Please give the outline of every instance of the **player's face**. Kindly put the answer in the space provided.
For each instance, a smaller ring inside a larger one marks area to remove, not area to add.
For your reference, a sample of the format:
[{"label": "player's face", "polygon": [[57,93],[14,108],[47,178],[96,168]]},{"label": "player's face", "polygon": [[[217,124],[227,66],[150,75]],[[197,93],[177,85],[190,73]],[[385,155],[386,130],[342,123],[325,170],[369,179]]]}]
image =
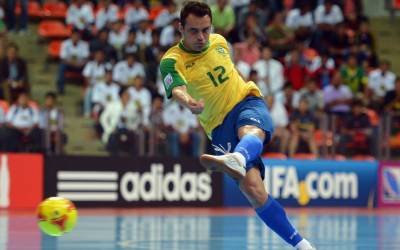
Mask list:
[{"label": "player's face", "polygon": [[194,51],[200,51],[206,46],[208,42],[211,29],[211,20],[208,15],[201,17],[196,16],[190,13],[186,19],[185,26],[180,25],[180,30],[183,36],[183,42],[185,47]]}]

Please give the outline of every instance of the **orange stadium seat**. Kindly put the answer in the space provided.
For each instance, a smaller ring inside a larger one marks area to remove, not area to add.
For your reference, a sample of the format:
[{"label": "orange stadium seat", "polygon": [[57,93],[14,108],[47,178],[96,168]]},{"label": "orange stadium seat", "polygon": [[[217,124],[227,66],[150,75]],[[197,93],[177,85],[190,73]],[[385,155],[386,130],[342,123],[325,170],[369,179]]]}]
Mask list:
[{"label": "orange stadium seat", "polygon": [[40,21],[38,32],[39,32],[39,36],[46,39],[64,39],[68,38],[71,34],[71,28],[63,24],[62,22],[58,21],[45,20],[41,22]]},{"label": "orange stadium seat", "polygon": [[[40,5],[37,1],[29,1],[28,4],[28,16],[32,18],[41,18],[43,13],[43,11]],[[19,3],[16,4],[15,13],[16,15],[20,15],[21,13],[21,7]]]},{"label": "orange stadium seat", "polygon": [[294,154],[292,158],[298,160],[316,160],[317,158],[318,157],[314,154],[310,153],[297,153],[295,154]]},{"label": "orange stadium seat", "polygon": [[149,15],[149,19],[151,20],[155,20],[164,8],[162,5],[156,5],[152,7],[151,7]]},{"label": "orange stadium seat", "polygon": [[48,46],[48,53],[49,57],[54,59],[58,59],[59,57],[61,46],[62,41],[58,40],[52,40]]},{"label": "orange stadium seat", "polygon": [[43,7],[43,17],[52,18],[56,18],[65,19],[67,11],[67,5],[63,2],[47,2],[49,3],[45,3]]},{"label": "orange stadium seat", "polygon": [[278,152],[267,152],[262,155],[262,157],[264,157],[270,159],[278,159],[283,160],[287,159],[287,156],[285,154]]}]

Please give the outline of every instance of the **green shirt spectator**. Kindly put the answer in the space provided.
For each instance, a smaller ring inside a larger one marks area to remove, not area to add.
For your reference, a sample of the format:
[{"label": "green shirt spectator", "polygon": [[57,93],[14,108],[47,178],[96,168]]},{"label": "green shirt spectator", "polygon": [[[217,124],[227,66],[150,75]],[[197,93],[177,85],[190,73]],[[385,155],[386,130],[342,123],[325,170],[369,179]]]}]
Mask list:
[{"label": "green shirt spectator", "polygon": [[352,92],[354,96],[363,95],[365,91],[365,87],[367,83],[368,79],[364,72],[363,68],[357,65],[357,60],[355,56],[351,55],[348,59],[347,64],[343,66],[341,70],[341,74],[343,81],[343,83],[349,87]]},{"label": "green shirt spectator", "polygon": [[224,36],[227,36],[228,34],[233,28],[235,24],[235,16],[233,8],[229,5],[227,4],[227,0],[217,0],[216,4],[211,6],[212,15],[213,21],[213,25],[215,28],[215,32],[220,34]]}]

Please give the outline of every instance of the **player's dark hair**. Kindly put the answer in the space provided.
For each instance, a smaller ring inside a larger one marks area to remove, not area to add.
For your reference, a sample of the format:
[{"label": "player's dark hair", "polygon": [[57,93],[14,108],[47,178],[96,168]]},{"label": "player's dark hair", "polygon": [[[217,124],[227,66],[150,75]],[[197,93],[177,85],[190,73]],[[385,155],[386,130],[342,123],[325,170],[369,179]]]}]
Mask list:
[{"label": "player's dark hair", "polygon": [[205,3],[194,1],[190,1],[186,2],[180,13],[180,22],[182,26],[184,26],[186,22],[186,18],[191,14],[192,14],[198,17],[203,17],[207,15],[210,17],[210,18],[212,22],[212,16],[210,7]]}]

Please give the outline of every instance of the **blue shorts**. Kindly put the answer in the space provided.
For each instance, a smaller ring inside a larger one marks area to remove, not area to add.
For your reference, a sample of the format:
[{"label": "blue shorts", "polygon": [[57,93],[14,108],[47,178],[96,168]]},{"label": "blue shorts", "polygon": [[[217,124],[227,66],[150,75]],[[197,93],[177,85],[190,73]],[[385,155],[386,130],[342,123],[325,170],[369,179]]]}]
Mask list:
[{"label": "blue shorts", "polygon": [[[235,106],[226,116],[222,124],[213,129],[212,134],[212,143],[216,154],[221,156],[224,152],[233,152],[239,141],[238,132],[239,128],[246,125],[252,125],[261,129],[267,134],[263,144],[269,143],[271,139],[274,130],[272,121],[267,106],[262,98],[253,96],[249,96],[244,99]],[[264,179],[265,171],[265,167],[260,156],[255,160],[247,163],[246,170],[248,170],[254,167],[258,167],[260,171],[262,179]]]}]

